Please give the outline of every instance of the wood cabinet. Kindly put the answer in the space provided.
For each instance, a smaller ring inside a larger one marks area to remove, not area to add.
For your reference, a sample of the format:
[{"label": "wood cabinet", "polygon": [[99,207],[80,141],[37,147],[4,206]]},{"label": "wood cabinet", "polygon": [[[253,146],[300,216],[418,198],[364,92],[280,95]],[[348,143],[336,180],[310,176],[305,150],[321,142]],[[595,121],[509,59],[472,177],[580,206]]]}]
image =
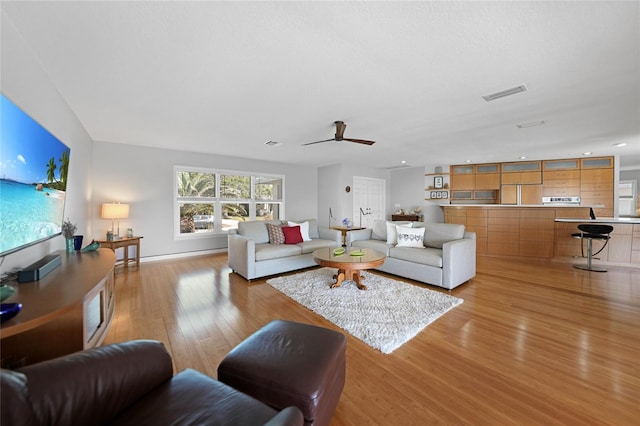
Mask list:
[{"label": "wood cabinet", "polygon": [[[575,169],[573,170],[543,170],[543,183],[542,196],[549,197],[575,196],[579,196],[581,192],[580,179],[580,169]],[[577,165],[578,161],[574,160]]]},{"label": "wood cabinet", "polygon": [[580,163],[578,159],[564,159],[560,160],[545,160],[542,162],[543,172],[549,171],[568,170],[579,170],[580,167]]},{"label": "wood cabinet", "polygon": [[542,184],[541,161],[529,161],[526,162],[502,163],[501,176],[501,182],[503,185],[508,184]]},{"label": "wood cabinet", "polygon": [[513,205],[519,204],[524,205],[540,205],[542,200],[542,185],[501,185],[501,203]]},{"label": "wood cabinet", "polygon": [[461,190],[471,190],[475,189],[475,173],[473,165],[460,165],[458,166],[452,166],[450,170],[451,172],[451,185],[452,189]]},{"label": "wood cabinet", "polygon": [[[605,217],[609,217],[613,216],[614,210],[614,170],[611,168],[599,168],[595,166],[580,170],[580,193],[582,205],[599,205],[603,207],[595,207],[594,212],[596,216]],[[601,165],[606,163],[601,160],[594,163],[588,163],[592,165]]]},{"label": "wood cabinet", "polygon": [[16,284],[16,291],[6,302],[19,302],[24,306],[19,315],[1,324],[2,368],[13,368],[42,361],[70,353],[100,345],[106,334],[115,311],[114,275],[115,255],[111,250],[101,248],[94,252],[61,252],[62,264],[57,268],[38,281]]},{"label": "wood cabinet", "polygon": [[475,189],[485,190],[494,189],[496,190],[500,189],[500,164],[478,164],[475,169],[476,173],[475,184]]}]

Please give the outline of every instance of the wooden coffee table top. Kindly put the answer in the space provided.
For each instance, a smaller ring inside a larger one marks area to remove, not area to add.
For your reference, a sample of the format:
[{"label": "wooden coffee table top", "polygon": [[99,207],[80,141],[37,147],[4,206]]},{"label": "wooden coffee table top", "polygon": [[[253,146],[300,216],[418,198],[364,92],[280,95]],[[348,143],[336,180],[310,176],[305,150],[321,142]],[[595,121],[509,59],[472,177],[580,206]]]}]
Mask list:
[{"label": "wooden coffee table top", "polygon": [[[330,287],[340,287],[344,280],[354,280],[359,289],[363,290],[367,287],[360,282],[363,278],[360,274],[360,270],[374,268],[383,264],[386,257],[386,255],[375,250],[369,249],[352,248],[339,255],[334,254],[335,248],[325,248],[314,251],[313,256],[315,262],[319,265],[338,269],[337,273],[334,277],[337,282]],[[349,253],[353,251],[359,251],[365,254],[357,257]]]},{"label": "wooden coffee table top", "polygon": [[[355,248],[347,249],[343,255],[334,255],[332,251],[336,248],[324,248],[314,251],[313,256],[315,261],[318,265],[342,269],[370,269],[382,265],[387,255],[371,249],[363,248]],[[365,253],[363,256],[352,256],[348,253],[352,251],[359,251]]]}]

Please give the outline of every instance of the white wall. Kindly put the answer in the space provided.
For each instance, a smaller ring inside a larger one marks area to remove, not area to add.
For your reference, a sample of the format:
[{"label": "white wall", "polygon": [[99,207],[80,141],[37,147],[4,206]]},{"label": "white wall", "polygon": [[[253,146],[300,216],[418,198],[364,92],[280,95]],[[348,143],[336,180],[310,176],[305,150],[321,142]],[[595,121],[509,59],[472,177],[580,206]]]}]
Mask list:
[{"label": "white wall", "polygon": [[425,200],[425,168],[421,167],[412,167],[393,170],[391,174],[389,191],[392,196],[390,202],[392,212],[398,210],[398,203],[403,210],[411,210],[416,207],[420,207],[423,213],[425,222],[443,222],[444,218],[442,208],[437,203],[429,200]]},{"label": "white wall", "polygon": [[102,203],[115,201],[128,203],[130,207],[129,219],[119,221],[121,236],[130,226],[136,234],[144,237],[141,241],[141,253],[143,257],[175,254],[227,248],[227,235],[209,236],[200,239],[174,240],[173,168],[177,165],[285,175],[285,218],[290,219],[315,218],[318,211],[316,189],[318,185],[316,169],[307,167],[207,154],[151,148],[122,144],[95,141],[93,159],[94,185],[92,211],[94,222],[94,234],[104,237],[112,222],[100,218],[100,207]]},{"label": "white wall", "polygon": [[[353,200],[353,192],[346,192],[345,188],[348,186],[353,187],[353,176],[383,179],[386,183],[386,201],[389,200],[389,172],[384,169],[377,169],[357,164],[343,163],[326,166],[318,168],[318,185],[317,189],[318,199],[318,209],[317,214],[319,226],[329,226],[329,208],[331,207],[334,218],[332,225],[340,225],[340,221],[347,216],[352,220]],[[387,202],[387,215],[390,215],[390,209],[388,201]]]},{"label": "white wall", "polygon": [[[46,71],[40,65],[38,59],[25,42],[4,12],[0,14],[0,78],[0,90],[20,108],[70,148],[70,158],[66,199],[65,216],[78,225],[78,234],[84,234],[86,238],[92,238],[91,229],[90,203],[92,187],[91,165],[92,151],[92,141],[79,120],[50,80]],[[50,253],[64,248],[64,239],[59,236],[23,250],[7,255],[0,266],[0,272],[4,273],[29,265]]]}]

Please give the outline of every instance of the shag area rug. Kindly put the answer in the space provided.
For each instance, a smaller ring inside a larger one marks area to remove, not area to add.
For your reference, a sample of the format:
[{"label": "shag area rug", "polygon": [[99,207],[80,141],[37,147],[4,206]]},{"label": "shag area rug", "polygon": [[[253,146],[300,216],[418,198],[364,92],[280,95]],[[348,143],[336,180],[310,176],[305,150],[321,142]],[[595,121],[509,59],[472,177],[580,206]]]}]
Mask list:
[{"label": "shag area rug", "polygon": [[364,271],[361,272],[368,290],[359,290],[353,280],[345,280],[340,288],[330,288],[336,270],[332,268],[321,268],[297,274],[269,279],[267,283],[299,303],[325,318],[370,346],[388,355],[418,334],[421,330],[454,307],[464,302],[462,299]]}]

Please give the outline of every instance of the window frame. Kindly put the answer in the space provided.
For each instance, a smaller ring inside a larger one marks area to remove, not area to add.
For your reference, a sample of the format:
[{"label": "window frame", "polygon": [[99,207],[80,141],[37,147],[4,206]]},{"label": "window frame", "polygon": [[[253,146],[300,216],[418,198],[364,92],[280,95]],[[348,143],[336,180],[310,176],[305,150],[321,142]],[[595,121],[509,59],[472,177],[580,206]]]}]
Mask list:
[{"label": "window frame", "polygon": [[[273,220],[281,220],[285,217],[285,175],[268,173],[251,172],[223,169],[186,166],[173,166],[173,228],[174,240],[188,240],[224,236],[229,234],[229,229],[223,229],[221,213],[225,204],[247,204],[249,208],[247,220],[256,220],[256,205],[275,204],[279,206],[278,211],[279,217]],[[181,233],[180,224],[180,204],[208,204],[213,206],[214,216],[214,225],[213,230],[204,232],[191,232]],[[206,173],[215,175],[215,197],[181,197],[178,193],[178,174],[184,172]],[[222,183],[221,176],[248,176],[250,180],[250,198],[222,198],[220,190]],[[268,178],[282,181],[281,198],[270,200],[256,199],[256,181],[261,178]]]}]

